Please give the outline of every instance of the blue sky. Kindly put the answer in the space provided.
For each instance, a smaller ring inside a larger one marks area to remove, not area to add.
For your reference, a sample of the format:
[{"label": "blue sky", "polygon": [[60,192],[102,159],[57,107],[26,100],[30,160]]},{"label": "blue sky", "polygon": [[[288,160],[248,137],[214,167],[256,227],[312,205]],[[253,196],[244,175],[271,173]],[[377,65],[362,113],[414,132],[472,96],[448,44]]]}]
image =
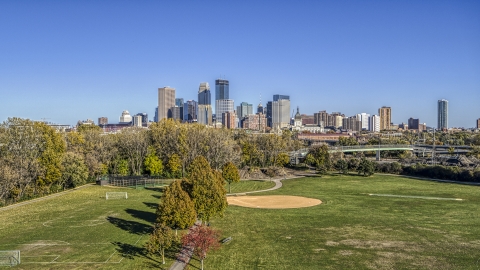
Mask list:
[{"label": "blue sky", "polygon": [[8,1],[0,1],[0,122],[14,116],[39,120],[43,118],[55,123],[74,124],[79,120],[107,116],[110,122],[118,122],[122,111],[127,109],[133,114],[146,111],[152,120],[157,100],[157,88],[165,86],[176,87],[177,97],[196,100],[199,82],[209,82],[214,91],[214,80],[219,77],[230,79],[230,95],[236,105],[244,101],[258,105],[261,96],[263,105],[275,94],[290,94],[292,110],[299,105],[301,113],[312,114],[321,110],[339,111],[349,116],[362,112],[376,114],[381,106],[392,106],[392,122],[397,123],[406,122],[409,117],[419,118],[430,126],[436,126],[437,99],[449,99],[449,127],[473,127],[480,114],[480,1],[215,1]]}]

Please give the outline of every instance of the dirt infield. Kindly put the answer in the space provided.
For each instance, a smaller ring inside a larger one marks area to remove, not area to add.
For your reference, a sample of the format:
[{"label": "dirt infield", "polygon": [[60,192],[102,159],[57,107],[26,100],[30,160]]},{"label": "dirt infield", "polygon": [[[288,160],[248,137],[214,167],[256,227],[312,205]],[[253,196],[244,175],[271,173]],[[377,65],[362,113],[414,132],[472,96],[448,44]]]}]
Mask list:
[{"label": "dirt infield", "polygon": [[227,200],[230,205],[234,205],[253,208],[281,209],[290,208],[298,208],[314,206],[322,203],[322,201],[315,199],[297,196],[290,196],[273,195],[269,196],[235,196],[227,197]]}]

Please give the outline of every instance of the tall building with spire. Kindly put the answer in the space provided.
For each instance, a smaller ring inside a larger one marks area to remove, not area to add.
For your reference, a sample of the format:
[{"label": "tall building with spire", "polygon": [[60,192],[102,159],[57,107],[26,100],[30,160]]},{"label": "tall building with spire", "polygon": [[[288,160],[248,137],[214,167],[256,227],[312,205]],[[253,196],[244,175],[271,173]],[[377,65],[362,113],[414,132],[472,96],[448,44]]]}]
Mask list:
[{"label": "tall building with spire", "polygon": [[438,119],[438,123],[437,127],[439,130],[448,129],[448,101],[444,99],[440,99],[442,100],[438,100],[438,113],[437,115]]}]

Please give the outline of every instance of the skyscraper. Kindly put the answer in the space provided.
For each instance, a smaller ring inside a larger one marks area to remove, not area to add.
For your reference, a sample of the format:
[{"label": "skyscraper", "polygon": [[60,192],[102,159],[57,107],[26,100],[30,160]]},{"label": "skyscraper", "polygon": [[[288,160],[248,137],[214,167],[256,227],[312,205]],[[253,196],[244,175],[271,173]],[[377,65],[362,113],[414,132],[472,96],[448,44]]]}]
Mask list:
[{"label": "skyscraper", "polygon": [[221,79],[217,79],[215,82],[215,89],[216,93],[215,100],[215,114],[217,118],[217,122],[222,117],[222,113],[227,112],[232,112],[234,111],[234,107],[233,100],[229,99],[229,81],[227,80]]},{"label": "skyscraper", "polygon": [[158,88],[158,114],[157,121],[159,122],[163,119],[172,117],[172,110],[171,108],[175,106],[175,88],[172,88],[167,86],[162,88]]},{"label": "skyscraper", "polygon": [[230,99],[219,99],[221,100],[216,100],[215,108],[217,120],[218,123],[222,118],[222,114],[226,112],[234,112],[234,101]]},{"label": "skyscraper", "polygon": [[288,126],[290,122],[290,100],[288,99],[282,99],[282,97],[289,98],[288,96],[282,95],[274,95],[274,99],[277,99],[277,101],[274,100],[272,103],[272,128],[278,130]]},{"label": "skyscraper", "polygon": [[391,120],[391,107],[382,106],[379,110],[378,110],[380,118],[380,130],[390,130]]},{"label": "skyscraper", "polygon": [[200,83],[198,94],[198,108],[197,121],[199,124],[210,125],[212,124],[212,116],[211,95],[209,83],[205,82],[204,83]]},{"label": "skyscraper", "polygon": [[477,118],[476,128],[479,129],[480,129],[480,117],[478,120]]},{"label": "skyscraper", "polygon": [[380,116],[376,115],[373,115],[369,117],[369,131],[374,132],[380,132]]},{"label": "skyscraper", "polygon": [[242,102],[238,107],[237,105],[237,116],[241,119],[248,115],[254,114],[253,113],[253,105],[246,102]]},{"label": "skyscraper", "polygon": [[438,123],[437,128],[440,130],[444,129],[448,129],[448,101],[444,99],[440,100],[438,100]]},{"label": "skyscraper", "polygon": [[178,107],[178,109],[172,109],[172,118],[182,121],[184,120],[184,99],[182,98],[176,98],[175,101],[175,107]]},{"label": "skyscraper", "polygon": [[369,120],[370,114],[363,113],[355,115],[358,118],[356,119],[361,121],[361,130],[368,130],[369,128]]},{"label": "skyscraper", "polygon": [[218,100],[225,99],[229,99],[229,81],[227,80],[221,79],[217,79],[215,82],[215,86],[216,94],[215,99]]},{"label": "skyscraper", "polygon": [[277,101],[281,99],[285,99],[288,100],[290,99],[288,95],[284,95],[277,94],[273,95],[273,101]]},{"label": "skyscraper", "polygon": [[184,115],[183,117],[184,121],[191,123],[192,122],[196,122],[197,120],[197,107],[198,105],[196,101],[192,100],[188,100],[188,101],[184,103],[184,107],[183,109]]}]

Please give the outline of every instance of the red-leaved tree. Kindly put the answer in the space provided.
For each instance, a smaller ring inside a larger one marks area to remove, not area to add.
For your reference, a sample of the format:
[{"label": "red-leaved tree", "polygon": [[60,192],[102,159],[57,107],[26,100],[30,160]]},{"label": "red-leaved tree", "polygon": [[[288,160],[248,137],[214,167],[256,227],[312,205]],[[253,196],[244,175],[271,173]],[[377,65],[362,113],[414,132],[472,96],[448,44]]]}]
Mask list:
[{"label": "red-leaved tree", "polygon": [[202,225],[198,226],[194,226],[187,235],[186,233],[182,238],[182,244],[187,247],[193,248],[193,254],[199,257],[201,261],[201,269],[203,270],[203,261],[206,257],[208,251],[217,249],[220,247],[219,238],[219,232],[207,226]]}]

